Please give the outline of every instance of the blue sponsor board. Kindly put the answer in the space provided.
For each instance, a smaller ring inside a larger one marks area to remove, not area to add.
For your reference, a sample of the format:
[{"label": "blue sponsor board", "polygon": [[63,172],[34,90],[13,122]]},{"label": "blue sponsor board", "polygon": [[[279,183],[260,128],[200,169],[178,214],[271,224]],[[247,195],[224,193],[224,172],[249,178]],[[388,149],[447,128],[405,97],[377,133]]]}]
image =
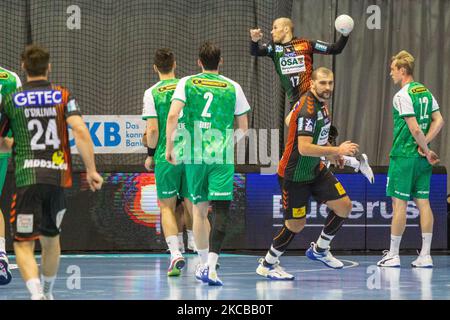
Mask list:
[{"label": "blue sponsor board", "polygon": [[[333,249],[365,249],[380,250],[389,248],[390,234],[390,226],[392,215],[392,206],[391,199],[385,196],[386,174],[375,174],[375,184],[371,185],[361,174],[335,174],[346,190],[352,201],[353,208],[349,218],[333,241]],[[270,176],[264,176],[257,174],[248,174],[246,186],[247,196],[247,210],[246,215],[247,237],[248,246],[257,249],[263,249],[269,246],[273,237],[283,223],[281,203],[281,194],[276,175]],[[431,181],[430,200],[435,219],[432,248],[437,249],[447,248],[446,174],[434,174]],[[307,223],[305,228],[296,238],[291,245],[290,249],[304,249],[308,247],[311,241],[316,241],[320,233],[328,211],[325,205],[310,200],[307,212]],[[409,249],[421,248],[421,234],[419,222],[419,211],[412,201],[407,204],[407,225],[400,248]]]}]

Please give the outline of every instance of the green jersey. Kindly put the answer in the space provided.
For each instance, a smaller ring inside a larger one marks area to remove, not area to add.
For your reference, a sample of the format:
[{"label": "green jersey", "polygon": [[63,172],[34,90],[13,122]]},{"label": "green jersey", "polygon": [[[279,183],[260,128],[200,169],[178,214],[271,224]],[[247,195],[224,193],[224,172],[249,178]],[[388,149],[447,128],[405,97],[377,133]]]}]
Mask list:
[{"label": "green jersey", "polygon": [[191,151],[185,152],[185,156],[182,161],[186,163],[221,164],[225,163],[234,164],[234,145],[233,141],[234,133],[234,117],[242,115],[250,111],[250,107],[241,87],[238,83],[221,75],[212,73],[203,73],[186,77],[180,80],[172,99],[180,100],[185,104],[183,112],[186,117],[186,129],[189,134],[190,146],[186,139],[186,148]]},{"label": "green jersey", "polygon": [[[158,142],[154,156],[155,164],[161,162],[167,162],[165,158],[166,144],[166,125],[172,97],[176,88],[179,79],[173,78],[175,79],[161,80],[149,89],[145,91],[143,104],[144,102],[142,118],[145,120],[152,118],[158,118],[158,127],[159,135]],[[182,127],[182,123],[184,122],[184,118],[182,114],[179,119],[179,127]]]},{"label": "green jersey", "polygon": [[417,82],[411,82],[403,87],[394,97],[393,102],[393,114],[394,126],[393,143],[390,156],[411,157],[420,157],[417,150],[418,146],[410,131],[408,126],[404,118],[414,116],[425,136],[428,132],[432,121],[432,113],[439,110],[439,106],[430,91],[423,85]]},{"label": "green jersey", "polygon": [[[17,75],[17,74],[4,68],[0,67],[0,104],[2,100],[2,98],[16,90],[18,88],[22,86],[20,79]],[[4,159],[10,157],[12,153],[8,152],[4,153],[0,152],[0,159]],[[12,134],[8,134],[9,137]]]}]

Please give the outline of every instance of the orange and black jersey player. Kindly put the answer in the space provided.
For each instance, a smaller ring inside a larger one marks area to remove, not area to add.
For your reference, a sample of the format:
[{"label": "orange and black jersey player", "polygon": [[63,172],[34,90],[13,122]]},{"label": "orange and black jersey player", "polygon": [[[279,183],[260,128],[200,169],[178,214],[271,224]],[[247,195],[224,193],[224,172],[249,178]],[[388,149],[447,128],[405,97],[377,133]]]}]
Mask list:
[{"label": "orange and black jersey player", "polygon": [[296,182],[309,182],[315,179],[325,166],[319,157],[302,156],[299,152],[298,145],[298,136],[309,136],[313,138],[312,143],[318,145],[324,145],[328,144],[329,133],[331,125],[331,118],[327,106],[316,98],[312,92],[308,91],[293,108],[289,126],[289,131],[285,150],[278,169],[278,175],[285,180]]},{"label": "orange and black jersey player", "polygon": [[337,42],[332,44],[317,40],[310,40],[302,38],[294,38],[290,41],[283,44],[275,43],[272,41],[267,44],[261,45],[257,42],[251,41],[251,55],[256,56],[267,56],[271,57],[275,65],[276,70],[281,80],[283,88],[288,96],[291,109],[301,96],[309,90],[310,86],[311,75],[313,71],[313,55],[318,54],[333,55],[340,54],[347,44],[348,36],[341,35]]}]

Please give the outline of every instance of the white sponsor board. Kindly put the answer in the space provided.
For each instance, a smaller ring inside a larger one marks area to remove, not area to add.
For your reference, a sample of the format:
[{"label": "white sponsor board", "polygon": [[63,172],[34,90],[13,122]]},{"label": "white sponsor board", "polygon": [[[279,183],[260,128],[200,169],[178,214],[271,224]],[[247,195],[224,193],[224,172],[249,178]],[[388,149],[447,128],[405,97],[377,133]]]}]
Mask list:
[{"label": "white sponsor board", "polygon": [[[87,126],[91,136],[94,146],[94,152],[98,154],[115,154],[138,153],[147,153],[146,149],[142,143],[142,139],[146,126],[146,121],[141,119],[141,115],[84,115],[83,119]],[[75,141],[73,137],[72,131],[69,127],[69,137],[72,154],[79,154],[75,145]]]}]

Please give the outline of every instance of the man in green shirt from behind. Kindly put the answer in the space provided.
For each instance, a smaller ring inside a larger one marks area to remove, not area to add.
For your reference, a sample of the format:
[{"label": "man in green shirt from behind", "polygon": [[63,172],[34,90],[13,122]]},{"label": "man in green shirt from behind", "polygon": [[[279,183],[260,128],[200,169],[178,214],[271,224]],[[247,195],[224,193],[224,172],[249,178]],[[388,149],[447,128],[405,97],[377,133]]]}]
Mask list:
[{"label": "man in green shirt from behind", "polygon": [[[216,267],[229,218],[229,212],[231,201],[233,197],[234,157],[234,121],[236,120],[238,128],[245,133],[248,127],[247,114],[250,107],[241,87],[238,83],[219,74],[219,65],[221,61],[221,50],[214,44],[207,42],[200,46],[198,64],[202,69],[202,73],[184,78],[180,80],[173,96],[167,124],[167,134],[166,159],[172,163],[177,163],[177,155],[173,153],[173,143],[172,136],[176,128],[179,115],[182,111],[186,119],[185,123],[190,142],[186,144],[185,151],[187,151],[182,160],[185,164],[189,196],[193,204],[193,228],[196,245],[201,261],[196,271],[196,278],[210,285],[222,286],[222,281],[217,277]],[[209,239],[207,214],[209,201],[211,201],[214,217],[214,221]]]},{"label": "man in green shirt from behind", "polygon": [[410,264],[414,267],[431,268],[433,264],[430,254],[433,226],[433,214],[429,203],[430,183],[433,165],[439,162],[437,154],[429,149],[428,145],[437,135],[444,125],[443,119],[440,113],[438,104],[429,90],[422,84],[413,80],[414,57],[406,51],[401,51],[392,58],[390,74],[395,84],[401,85],[401,89],[393,98],[393,114],[394,124],[393,143],[390,155],[390,161],[387,184],[387,196],[392,197],[393,215],[391,227],[391,235],[390,250],[384,252],[383,258],[376,264],[381,267],[400,267],[399,247],[406,223],[407,200],[413,199],[419,210],[422,235],[422,249],[418,258]]},{"label": "man in green shirt from behind", "polygon": [[[188,210],[192,207],[188,198],[186,180],[185,175],[184,164],[173,165],[165,159],[166,147],[166,122],[170,107],[172,97],[179,81],[175,76],[175,70],[176,64],[173,52],[167,48],[161,48],[156,51],[154,59],[154,69],[158,74],[160,81],[145,91],[143,102],[143,111],[142,118],[147,121],[146,138],[146,143],[148,150],[148,156],[145,163],[145,167],[149,170],[152,162],[155,162],[155,175],[158,199],[161,210],[161,218],[164,235],[171,254],[171,262],[167,271],[168,276],[179,276],[185,264],[185,260],[181,252],[178,237],[178,230],[175,212],[178,197],[183,197]],[[180,121],[180,128],[183,124],[184,118],[182,115]]]}]

